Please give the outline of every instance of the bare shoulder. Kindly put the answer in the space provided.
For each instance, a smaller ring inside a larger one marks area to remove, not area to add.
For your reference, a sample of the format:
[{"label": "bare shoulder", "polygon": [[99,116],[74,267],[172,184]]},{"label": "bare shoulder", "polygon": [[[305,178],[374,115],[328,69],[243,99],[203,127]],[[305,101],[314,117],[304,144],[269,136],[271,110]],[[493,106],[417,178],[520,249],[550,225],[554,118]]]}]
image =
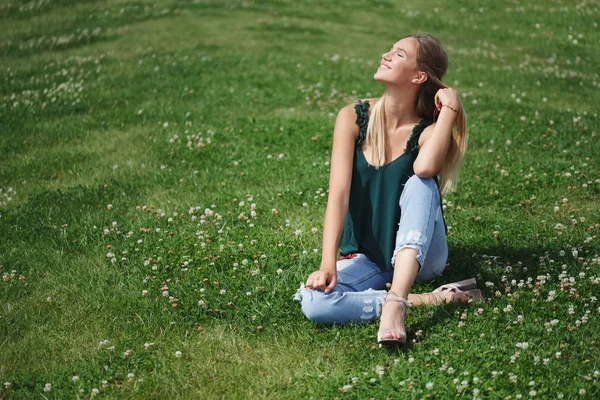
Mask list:
[{"label": "bare shoulder", "polygon": [[[336,131],[338,128],[350,133],[356,138],[358,138],[359,130],[357,123],[357,115],[355,107],[356,103],[349,103],[340,109],[337,116],[336,123]],[[375,103],[378,101],[378,98],[370,98],[368,99],[361,99],[362,102],[369,102],[369,108],[368,113],[370,116],[370,111]]]},{"label": "bare shoulder", "polygon": [[353,104],[347,104],[339,110],[335,123],[334,136],[339,138],[346,137],[350,140],[355,140],[358,138],[359,130],[356,124],[357,115]]}]

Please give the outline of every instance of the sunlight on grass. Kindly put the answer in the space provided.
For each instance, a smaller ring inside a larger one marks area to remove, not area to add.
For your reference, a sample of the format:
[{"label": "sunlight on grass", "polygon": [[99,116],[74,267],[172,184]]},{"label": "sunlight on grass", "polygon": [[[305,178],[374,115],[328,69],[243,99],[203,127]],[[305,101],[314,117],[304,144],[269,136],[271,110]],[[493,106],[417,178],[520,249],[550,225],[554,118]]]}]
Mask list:
[{"label": "sunlight on grass", "polygon": [[[600,167],[595,151],[600,127],[595,99],[598,91],[597,5],[558,2],[508,3],[428,3],[283,1],[58,1],[4,2],[0,5],[0,93],[0,151],[0,277],[0,398],[64,398],[102,396],[110,398],[561,398],[598,398],[600,375],[597,326],[600,261],[598,242]],[[471,136],[458,190],[443,199],[450,253],[446,274],[430,284],[415,285],[415,292],[428,291],[440,284],[475,276],[486,300],[479,303],[409,309],[407,320],[409,345],[394,352],[374,348],[377,324],[325,327],[308,323],[293,295],[308,274],[319,266],[333,127],[338,110],[354,100],[380,96],[384,88],[372,79],[382,52],[411,30],[437,34],[448,51],[451,65],[444,81],[459,91],[468,115]]]}]

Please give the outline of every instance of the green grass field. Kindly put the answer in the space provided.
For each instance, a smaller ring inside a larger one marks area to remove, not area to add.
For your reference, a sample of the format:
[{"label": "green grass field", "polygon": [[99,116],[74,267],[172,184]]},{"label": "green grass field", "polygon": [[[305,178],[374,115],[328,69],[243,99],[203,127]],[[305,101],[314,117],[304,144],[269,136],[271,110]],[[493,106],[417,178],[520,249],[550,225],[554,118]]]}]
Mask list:
[{"label": "green grass field", "polygon": [[[356,0],[336,1],[248,0],[142,1],[0,0],[0,399],[61,398],[236,398],[442,399],[599,398],[600,232],[599,89],[600,3],[551,0],[417,1]],[[377,324],[326,327],[307,322],[292,294],[319,264],[333,128],[338,109],[359,98],[378,97],[385,87],[371,79],[384,50],[413,30],[438,35],[450,55],[450,69],[444,80],[459,91],[469,118],[470,139],[458,190],[444,199],[450,254],[445,275],[431,284],[413,286],[420,293],[444,283],[476,276],[486,299],[481,303],[409,309],[407,319],[409,345],[392,351],[375,348]]]}]

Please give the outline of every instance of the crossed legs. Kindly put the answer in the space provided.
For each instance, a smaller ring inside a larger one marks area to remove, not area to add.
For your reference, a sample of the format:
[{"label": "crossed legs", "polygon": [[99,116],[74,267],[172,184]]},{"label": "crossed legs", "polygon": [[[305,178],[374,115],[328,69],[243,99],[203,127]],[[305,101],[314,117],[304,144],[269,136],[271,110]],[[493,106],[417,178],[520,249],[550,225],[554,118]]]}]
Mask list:
[{"label": "crossed legs", "polygon": [[364,255],[360,254],[349,260],[338,260],[338,282],[335,289],[327,295],[319,290],[308,290],[302,286],[296,293],[295,299],[302,302],[302,309],[307,318],[316,322],[329,324],[334,323],[375,321],[380,318],[382,328],[404,330],[403,319],[401,315],[400,303],[390,302],[382,312],[386,283],[392,282],[391,290],[399,296],[407,298],[415,305],[428,304],[435,302],[430,296],[409,294],[412,285],[415,280],[425,282],[432,280],[443,272],[448,254],[445,228],[442,218],[439,192],[433,178],[423,179],[415,175],[407,181],[400,200],[401,215],[392,262],[395,268],[391,271],[382,271]]}]

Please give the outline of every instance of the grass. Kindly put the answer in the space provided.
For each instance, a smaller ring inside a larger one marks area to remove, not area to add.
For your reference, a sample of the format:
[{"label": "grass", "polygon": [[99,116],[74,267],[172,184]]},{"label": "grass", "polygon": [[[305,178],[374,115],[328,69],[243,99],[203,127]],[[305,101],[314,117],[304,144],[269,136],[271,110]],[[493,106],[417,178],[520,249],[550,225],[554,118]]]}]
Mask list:
[{"label": "grass", "polygon": [[[600,264],[598,240],[600,164],[595,154],[598,138],[598,1],[570,5],[558,1],[506,2],[391,2],[193,1],[0,1],[0,47],[0,275],[0,398],[7,398],[491,398],[598,398],[600,373],[598,339]],[[428,285],[415,285],[415,291],[427,291],[444,282],[476,276],[486,299],[482,303],[411,309],[407,317],[409,343],[405,349],[383,351],[374,347],[377,325],[318,326],[306,320],[292,297],[300,283],[319,265],[333,127],[337,110],[356,99],[379,96],[384,88],[371,78],[382,52],[411,30],[437,34],[450,54],[450,68],[445,81],[460,92],[469,117],[470,141],[458,191],[444,198],[450,254],[445,276]]]}]

